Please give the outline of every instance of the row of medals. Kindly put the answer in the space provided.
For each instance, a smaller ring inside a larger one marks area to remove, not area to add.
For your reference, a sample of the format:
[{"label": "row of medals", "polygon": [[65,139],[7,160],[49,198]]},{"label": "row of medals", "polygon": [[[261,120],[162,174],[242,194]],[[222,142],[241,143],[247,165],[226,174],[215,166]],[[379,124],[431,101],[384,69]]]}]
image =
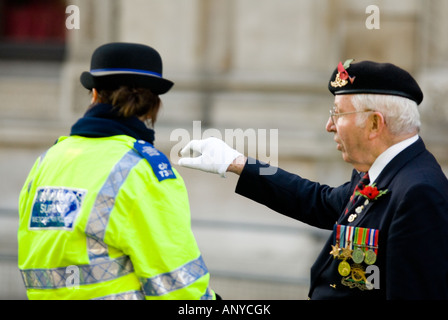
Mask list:
[{"label": "row of medals", "polygon": [[[362,262],[368,265],[373,265],[376,261],[376,254],[371,248],[364,252],[362,248],[358,246],[354,250],[350,249],[348,244],[345,248],[339,248],[339,243],[332,247],[332,251],[330,253],[335,258],[342,260],[338,266],[338,272],[343,277],[341,283],[352,288],[356,287],[362,290],[371,290],[374,286],[366,280],[364,267],[362,266]],[[354,262],[351,264],[346,260],[351,260]]]}]

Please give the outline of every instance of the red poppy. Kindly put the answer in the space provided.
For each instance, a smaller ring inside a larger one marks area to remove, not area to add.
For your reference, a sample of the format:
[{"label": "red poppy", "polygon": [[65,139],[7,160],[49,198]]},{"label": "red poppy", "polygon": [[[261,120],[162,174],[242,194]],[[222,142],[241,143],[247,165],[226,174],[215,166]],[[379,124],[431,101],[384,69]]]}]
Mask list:
[{"label": "red poppy", "polygon": [[359,191],[360,194],[366,197],[371,200],[373,200],[377,198],[380,193],[377,188],[377,187],[370,186],[366,186],[363,190]]},{"label": "red poppy", "polygon": [[340,62],[339,61],[338,67],[338,71],[340,79],[345,80],[347,80],[349,78],[349,74],[348,73],[345,69],[342,63]]}]

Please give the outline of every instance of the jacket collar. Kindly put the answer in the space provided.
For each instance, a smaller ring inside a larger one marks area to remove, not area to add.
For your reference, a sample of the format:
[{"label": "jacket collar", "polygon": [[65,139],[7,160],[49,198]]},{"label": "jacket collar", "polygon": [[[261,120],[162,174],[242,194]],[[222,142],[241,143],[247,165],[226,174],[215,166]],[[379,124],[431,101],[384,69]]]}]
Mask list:
[{"label": "jacket collar", "polygon": [[380,174],[377,179],[377,185],[378,189],[382,189],[388,186],[393,178],[398,173],[401,168],[411,161],[418,155],[425,151],[426,149],[425,145],[421,137],[419,137],[418,140],[402,151],[389,162]]},{"label": "jacket collar", "polygon": [[[388,188],[392,180],[396,175],[406,164],[414,159],[418,155],[425,151],[426,149],[425,145],[422,139],[419,136],[419,139],[408,147],[402,151],[389,162],[385,167],[380,174],[377,179],[376,187],[380,190],[384,190]],[[365,208],[359,216],[352,225],[355,226],[359,224],[367,214],[368,211],[374,206],[374,202],[370,202]],[[339,222],[345,222],[353,211],[349,211]],[[361,199],[353,208],[354,211],[357,206],[362,204],[361,203],[365,200]],[[387,195],[386,193],[383,197],[391,196],[390,195],[394,190],[388,190]]]},{"label": "jacket collar", "polygon": [[135,117],[126,118],[120,117],[114,109],[112,105],[108,104],[97,104],[87,111],[83,117],[81,118],[72,126],[70,135],[77,135],[87,137],[108,137],[116,135],[127,135],[139,140],[144,140],[152,144],[154,143],[155,135],[154,130],[147,128],[142,121]]},{"label": "jacket collar", "polygon": [[418,140],[419,137],[417,133],[415,136],[411,137],[393,145],[386,150],[381,154],[376,159],[369,170],[370,181],[375,183],[377,178],[381,172],[387,165],[390,161],[402,151],[411,145]]}]

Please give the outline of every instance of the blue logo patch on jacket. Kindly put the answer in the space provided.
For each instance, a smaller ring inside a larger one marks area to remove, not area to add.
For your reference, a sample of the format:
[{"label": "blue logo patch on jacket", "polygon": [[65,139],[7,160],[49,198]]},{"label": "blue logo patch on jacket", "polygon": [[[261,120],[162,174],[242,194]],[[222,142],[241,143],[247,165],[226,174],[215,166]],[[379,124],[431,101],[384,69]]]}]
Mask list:
[{"label": "blue logo patch on jacket", "polygon": [[163,153],[158,150],[151,144],[143,140],[137,140],[134,145],[134,148],[138,151],[140,155],[144,157],[152,167],[154,173],[160,182],[167,179],[176,179],[176,176],[173,171],[169,160]]},{"label": "blue logo patch on jacket", "polygon": [[57,187],[41,187],[37,189],[35,198],[33,203],[29,226],[30,229],[49,229],[72,230],[77,216],[80,211],[84,197],[87,192],[86,190]]}]

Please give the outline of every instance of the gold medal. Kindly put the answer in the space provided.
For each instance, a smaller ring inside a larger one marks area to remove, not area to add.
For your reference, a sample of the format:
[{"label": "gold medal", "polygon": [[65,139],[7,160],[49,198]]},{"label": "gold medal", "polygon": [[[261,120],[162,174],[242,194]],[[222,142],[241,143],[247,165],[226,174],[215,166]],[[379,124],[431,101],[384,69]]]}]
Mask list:
[{"label": "gold medal", "polygon": [[351,270],[349,263],[348,263],[344,260],[340,262],[338,266],[338,271],[341,276],[345,276],[344,277],[349,275]]},{"label": "gold medal", "polygon": [[337,258],[339,255],[341,248],[340,250],[339,245],[338,243],[334,246],[333,244],[332,247],[332,251],[329,253],[334,257],[332,258]]},{"label": "gold medal", "polygon": [[353,251],[352,255],[352,259],[356,264],[362,263],[363,260],[364,262],[364,253],[362,249],[358,247]]},{"label": "gold medal", "polygon": [[353,280],[357,282],[364,281],[366,280],[365,276],[365,272],[364,271],[361,267],[357,266],[354,266],[352,269],[351,275]]},{"label": "gold medal", "polygon": [[340,254],[340,259],[347,260],[345,259],[349,259],[353,256],[352,255],[353,250],[352,250],[348,247],[344,248],[343,248]]},{"label": "gold medal", "polygon": [[369,249],[365,254],[364,262],[369,265],[371,265],[375,263],[376,261],[376,256],[375,252],[371,249]]}]

